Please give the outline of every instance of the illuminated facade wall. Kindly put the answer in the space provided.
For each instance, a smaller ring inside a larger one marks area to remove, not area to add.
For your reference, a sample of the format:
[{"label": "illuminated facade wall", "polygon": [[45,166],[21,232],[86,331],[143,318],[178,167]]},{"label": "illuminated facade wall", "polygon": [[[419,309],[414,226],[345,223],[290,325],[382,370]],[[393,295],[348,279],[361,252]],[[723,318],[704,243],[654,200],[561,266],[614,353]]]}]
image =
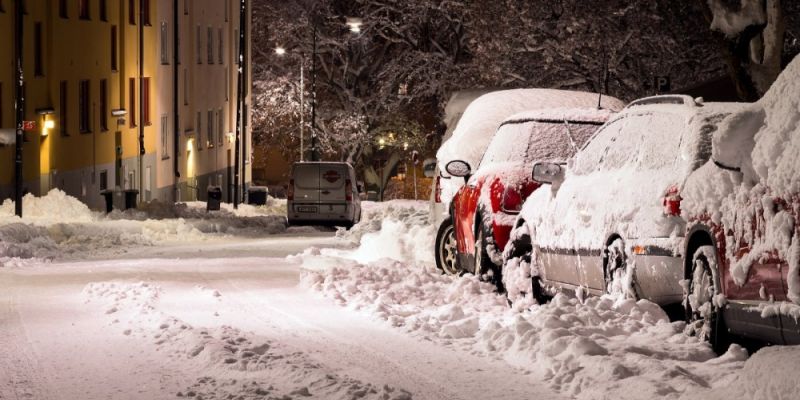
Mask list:
[{"label": "illuminated facade wall", "polygon": [[[116,205],[121,207],[124,189],[138,190],[140,202],[159,198],[166,201],[197,199],[199,185],[225,184],[211,179],[225,172],[225,153],[233,146],[226,140],[209,148],[207,142],[192,158],[193,165],[188,165],[187,141],[207,136],[206,126],[198,135],[194,125],[197,112],[203,112],[203,125],[207,124],[209,109],[216,123],[228,132],[233,131],[236,105],[235,68],[231,68],[234,48],[232,31],[238,31],[238,1],[225,0],[145,0],[141,11],[139,0],[28,0],[24,22],[24,66],[26,85],[25,120],[36,121],[36,129],[25,133],[24,154],[24,190],[38,195],[57,187],[97,209],[105,207],[101,190],[113,190]],[[0,0],[0,29],[4,29],[0,45],[0,90],[0,129],[11,130],[15,127],[14,102],[13,31],[14,1]],[[173,137],[174,99],[172,86],[174,45],[172,15],[175,1],[180,11],[181,68],[186,66],[187,89],[181,76],[178,103],[181,115],[178,160],[180,179],[175,178]],[[13,197],[13,145],[0,148],[0,199]],[[208,63],[208,26],[213,30],[214,64]],[[202,26],[202,48],[196,47],[197,24]],[[203,64],[195,64],[198,50],[203,53]],[[140,64],[140,32],[143,38],[141,48],[144,62]],[[234,83],[224,88],[231,75]],[[190,166],[195,180],[188,176]],[[199,197],[205,199],[203,186]],[[165,44],[166,58],[161,52]]]}]

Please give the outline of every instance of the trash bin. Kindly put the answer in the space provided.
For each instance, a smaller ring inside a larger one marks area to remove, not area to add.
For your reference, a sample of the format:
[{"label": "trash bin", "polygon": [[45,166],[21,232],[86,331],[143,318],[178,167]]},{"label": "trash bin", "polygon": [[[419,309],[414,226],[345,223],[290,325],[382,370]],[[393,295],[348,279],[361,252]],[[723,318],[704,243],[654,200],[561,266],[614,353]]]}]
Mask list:
[{"label": "trash bin", "polygon": [[125,209],[137,208],[137,199],[139,192],[137,189],[128,189],[124,191],[125,203]]},{"label": "trash bin", "polygon": [[111,190],[105,189],[107,190],[101,190],[100,193],[104,198],[105,202],[105,208],[107,213],[109,213],[113,211],[113,191]]},{"label": "trash bin", "polygon": [[222,189],[217,186],[209,186],[207,196],[207,211],[220,211],[220,205],[222,198]]},{"label": "trash bin", "polygon": [[248,190],[248,204],[255,205],[266,205],[267,198],[268,192],[268,188],[263,186],[251,186]]}]

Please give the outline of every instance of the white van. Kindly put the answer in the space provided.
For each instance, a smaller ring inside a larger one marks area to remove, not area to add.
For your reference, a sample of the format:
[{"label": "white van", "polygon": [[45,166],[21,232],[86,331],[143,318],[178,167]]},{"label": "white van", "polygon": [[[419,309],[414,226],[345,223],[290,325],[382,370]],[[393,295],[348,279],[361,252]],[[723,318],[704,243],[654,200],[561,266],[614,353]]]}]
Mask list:
[{"label": "white van", "polygon": [[287,217],[289,225],[315,224],[344,226],[348,228],[361,220],[361,207],[357,181],[354,168],[348,163],[342,162],[297,162],[293,166],[287,193]]}]

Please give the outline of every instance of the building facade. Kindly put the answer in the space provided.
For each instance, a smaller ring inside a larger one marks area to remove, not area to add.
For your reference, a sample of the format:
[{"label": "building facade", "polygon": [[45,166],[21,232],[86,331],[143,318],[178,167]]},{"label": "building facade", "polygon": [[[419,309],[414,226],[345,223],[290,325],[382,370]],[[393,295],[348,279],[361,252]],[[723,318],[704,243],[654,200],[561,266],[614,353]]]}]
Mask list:
[{"label": "building facade", "polygon": [[[221,186],[224,200],[231,202],[235,160],[234,134],[236,130],[239,0],[27,0],[23,25],[25,92],[25,120],[37,123],[34,130],[25,132],[24,153],[24,190],[39,196],[56,187],[96,209],[104,208],[103,191],[112,191],[116,207],[122,207],[124,191],[138,191],[138,201],[180,201],[205,199],[208,186]],[[0,129],[7,131],[15,129],[14,92],[14,0],[0,0],[0,27],[7,30],[0,43]],[[245,186],[249,184],[251,155],[249,120],[250,89],[249,43],[244,56],[243,126],[240,157]],[[14,145],[0,146],[0,199],[13,197]]]}]

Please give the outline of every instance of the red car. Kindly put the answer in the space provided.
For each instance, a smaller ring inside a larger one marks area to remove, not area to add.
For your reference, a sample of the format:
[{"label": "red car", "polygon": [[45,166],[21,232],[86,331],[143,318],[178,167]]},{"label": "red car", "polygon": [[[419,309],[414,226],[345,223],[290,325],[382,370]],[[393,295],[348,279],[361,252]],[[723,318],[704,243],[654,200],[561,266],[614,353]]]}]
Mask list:
[{"label": "red car", "polygon": [[688,330],[709,341],[717,352],[724,352],[733,335],[748,337],[776,344],[800,344],[800,186],[800,99],[800,57],[783,73],[764,98],[747,109],[728,117],[714,135],[711,150],[712,160],[695,173],[686,184],[682,204],[684,215],[689,223],[686,237],[684,299]]},{"label": "red car", "polygon": [[458,191],[453,199],[450,212],[454,225],[456,240],[456,255],[458,268],[481,277],[497,285],[499,291],[503,291],[501,275],[502,254],[508,240],[515,219],[525,199],[541,185],[530,178],[530,171],[534,163],[543,161],[564,162],[572,157],[605,122],[613,115],[612,111],[599,109],[545,109],[518,114],[507,119],[501,124],[483,156],[478,169],[473,174],[471,165],[459,159],[446,164],[446,171],[452,176],[465,178],[466,184]]}]

